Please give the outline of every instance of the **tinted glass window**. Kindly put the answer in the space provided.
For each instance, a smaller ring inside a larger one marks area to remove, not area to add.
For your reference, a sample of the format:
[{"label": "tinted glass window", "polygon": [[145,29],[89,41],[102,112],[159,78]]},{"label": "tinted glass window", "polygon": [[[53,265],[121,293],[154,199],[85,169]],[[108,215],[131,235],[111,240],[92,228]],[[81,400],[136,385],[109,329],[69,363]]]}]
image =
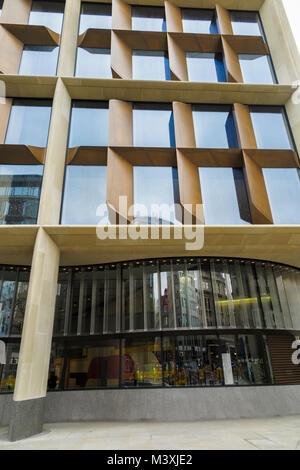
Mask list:
[{"label": "tinted glass window", "polygon": [[230,224],[230,225],[250,223],[250,213],[245,184],[242,171],[238,169],[224,168],[199,168],[199,173],[204,209],[205,224],[210,225],[215,225]]},{"label": "tinted glass window", "polygon": [[91,3],[83,3],[82,6],[80,21],[80,27],[79,34],[81,34],[87,30],[91,28],[100,29],[111,29],[112,24],[111,19],[111,4]]},{"label": "tinted glass window", "polygon": [[[151,224],[175,223],[175,216],[174,205],[177,192],[178,180],[177,169],[168,167],[142,167],[134,167],[134,216],[137,222],[144,224],[153,223]],[[166,205],[163,207],[159,208],[158,205]]]},{"label": "tinted glass window", "polygon": [[234,35],[261,36],[262,34],[262,30],[259,18],[259,15],[255,12],[246,12],[241,11],[237,12],[231,12],[231,19],[233,31]]},{"label": "tinted glass window", "polygon": [[62,28],[64,9],[64,2],[48,1],[39,1],[33,0],[32,6],[29,18],[29,24],[34,25],[40,25],[45,26],[55,32],[60,33]]},{"label": "tinted glass window", "polygon": [[64,224],[94,225],[98,224],[101,218],[101,214],[97,215],[97,209],[102,204],[106,205],[106,178],[107,168],[104,166],[75,166],[70,165],[66,167],[66,173],[64,195],[61,223]]},{"label": "tinted glass window", "polygon": [[112,78],[112,75],[110,63],[110,49],[98,48],[84,48],[78,47],[76,69],[75,75],[79,77],[100,78]]},{"label": "tinted glass window", "polygon": [[132,50],[132,73],[133,79],[158,80],[171,80],[169,65],[169,60],[164,51],[152,51]]},{"label": "tinted glass window", "polygon": [[300,188],[299,171],[298,169],[276,168],[265,168],[263,171],[268,194],[272,212],[274,223],[279,224],[300,224]]},{"label": "tinted glass window", "polygon": [[37,220],[41,187],[42,181],[43,169],[43,165],[0,165],[0,224],[35,224]]},{"label": "tinted glass window", "polygon": [[166,26],[164,8],[156,7],[132,6],[131,10],[132,14],[132,29],[135,30],[160,31],[166,31]]},{"label": "tinted glass window", "polygon": [[18,144],[35,146],[40,147],[46,147],[51,113],[51,101],[14,100],[10,115],[8,127],[5,142],[7,144]]},{"label": "tinted glass window", "polygon": [[273,74],[269,57],[265,55],[254,55],[240,54],[239,58],[244,83],[263,84],[271,84],[275,83],[275,78]]},{"label": "tinted glass window", "polygon": [[289,132],[285,114],[282,108],[268,108],[250,107],[251,116],[258,148],[265,149],[291,149],[293,146]]},{"label": "tinted glass window", "polygon": [[237,148],[238,146],[235,127],[231,110],[231,107],[225,106],[209,106],[193,105],[193,116],[196,142],[196,146],[200,148]]},{"label": "tinted glass window", "polygon": [[59,47],[43,46],[29,46],[25,45],[24,47],[20,65],[19,74],[22,75],[47,75],[52,76],[56,75],[57,63],[58,59]]},{"label": "tinted glass window", "polygon": [[108,139],[108,103],[104,102],[82,102],[76,101],[73,103],[71,119],[69,142],[69,147],[84,146],[106,146]]},{"label": "tinted glass window", "polygon": [[171,105],[149,104],[135,104],[133,110],[133,136],[134,146],[143,147],[171,147],[175,146],[174,129],[173,114]]},{"label": "tinted glass window", "polygon": [[186,56],[189,81],[214,82],[226,82],[226,77],[224,68],[223,59],[221,54],[191,52],[187,52]]},{"label": "tinted glass window", "polygon": [[186,9],[182,8],[182,15],[183,31],[186,33],[216,34],[218,33],[215,18],[215,10],[208,10],[192,9],[190,8]]}]

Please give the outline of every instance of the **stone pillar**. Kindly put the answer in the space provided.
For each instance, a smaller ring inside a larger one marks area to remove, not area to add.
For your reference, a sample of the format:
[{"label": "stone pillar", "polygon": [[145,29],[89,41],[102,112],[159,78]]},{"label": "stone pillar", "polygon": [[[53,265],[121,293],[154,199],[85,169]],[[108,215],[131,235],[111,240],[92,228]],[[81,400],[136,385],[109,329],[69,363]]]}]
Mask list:
[{"label": "stone pillar", "polygon": [[24,322],[15,389],[13,399],[11,418],[8,435],[10,441],[14,441],[31,436],[42,431],[44,414],[44,408],[47,386],[55,306],[59,260],[59,249],[45,231],[40,226],[35,243]]}]

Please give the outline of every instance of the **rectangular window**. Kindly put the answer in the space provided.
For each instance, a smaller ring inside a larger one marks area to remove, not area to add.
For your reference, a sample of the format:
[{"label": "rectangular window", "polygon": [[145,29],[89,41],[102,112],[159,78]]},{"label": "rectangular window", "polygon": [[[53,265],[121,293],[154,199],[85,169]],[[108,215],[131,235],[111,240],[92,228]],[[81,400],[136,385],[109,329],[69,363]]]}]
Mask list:
[{"label": "rectangular window", "polygon": [[202,9],[183,8],[181,9],[182,15],[183,32],[187,33],[208,34],[218,34],[218,29],[216,23],[215,11]]},{"label": "rectangular window", "polygon": [[134,146],[141,147],[175,147],[175,141],[174,124],[172,106],[167,104],[134,104],[133,109],[133,138]]},{"label": "rectangular window", "polygon": [[149,31],[166,31],[166,25],[164,8],[159,7],[139,6],[132,6],[131,10],[132,14],[132,30]]},{"label": "rectangular window", "polygon": [[210,225],[235,225],[251,223],[250,212],[244,177],[241,169],[221,168],[199,168],[199,175],[204,207],[205,224]]},{"label": "rectangular window", "polygon": [[60,34],[61,32],[63,20],[65,3],[64,1],[45,1],[33,0],[30,14],[28,23],[31,25],[39,25],[44,26],[50,29],[55,32]]},{"label": "rectangular window", "polygon": [[186,57],[189,81],[202,82],[226,82],[226,76],[223,62],[223,58],[221,54],[209,53],[187,52]]},{"label": "rectangular window", "polygon": [[193,105],[193,116],[195,132],[196,144],[197,148],[238,148],[238,144],[232,112],[232,108],[229,106],[215,106]]},{"label": "rectangular window", "polygon": [[176,168],[164,167],[152,167],[136,166],[134,169],[134,214],[135,222],[141,224],[172,224],[176,223],[175,210],[174,206],[178,189],[178,176]]},{"label": "rectangular window", "polygon": [[300,174],[298,169],[294,168],[264,168],[263,172],[266,185],[274,222],[276,224],[282,225],[287,224],[300,224]]},{"label": "rectangular window", "polygon": [[231,15],[231,22],[234,35],[258,36],[263,36],[263,32],[259,16],[257,12],[237,11],[232,11],[230,15]]},{"label": "rectangular window", "polygon": [[83,33],[89,29],[111,29],[112,25],[112,8],[111,4],[97,3],[82,3],[79,34]]},{"label": "rectangular window", "polygon": [[86,101],[74,101],[72,105],[72,109],[69,139],[69,148],[80,146],[107,146],[108,140],[108,102]]},{"label": "rectangular window", "polygon": [[264,107],[250,106],[250,112],[258,148],[263,149],[294,149],[291,135],[289,131],[287,119],[283,108],[279,107]]},{"label": "rectangular window", "polygon": [[[106,204],[106,180],[107,168],[104,166],[84,166],[70,165],[66,167],[66,175],[61,223],[65,225],[97,225],[101,219],[101,224],[108,224],[107,214],[105,214]],[[97,216],[97,210],[101,204],[103,208],[102,214],[100,210]]]},{"label": "rectangular window", "polygon": [[19,71],[19,75],[40,75],[55,76],[56,74],[58,58],[59,48],[50,46],[42,46],[24,45]]},{"label": "rectangular window", "polygon": [[77,51],[77,58],[75,76],[79,77],[96,78],[112,78],[111,63],[111,53],[110,49],[100,48],[85,48],[79,47]]},{"label": "rectangular window", "polygon": [[37,220],[39,205],[41,187],[43,174],[43,165],[0,165],[0,224],[6,225],[29,224],[36,224]]},{"label": "rectangular window", "polygon": [[14,99],[11,111],[6,135],[5,144],[24,145],[29,145],[43,148],[47,146],[48,134],[50,121],[52,102],[49,100]]},{"label": "rectangular window", "polygon": [[272,70],[272,67],[269,56],[265,55],[256,55],[240,54],[239,59],[244,83],[255,84],[272,84],[276,83],[276,79]]},{"label": "rectangular window", "polygon": [[156,51],[132,50],[132,73],[133,79],[140,80],[170,80],[171,78],[170,74],[169,61],[168,57],[164,51]]}]

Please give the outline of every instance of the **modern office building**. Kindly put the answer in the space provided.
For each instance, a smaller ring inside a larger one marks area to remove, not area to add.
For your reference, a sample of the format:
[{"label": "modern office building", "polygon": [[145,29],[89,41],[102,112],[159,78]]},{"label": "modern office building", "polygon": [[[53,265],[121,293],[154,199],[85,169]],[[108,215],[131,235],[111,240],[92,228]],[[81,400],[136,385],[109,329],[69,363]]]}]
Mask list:
[{"label": "modern office building", "polygon": [[41,431],[43,422],[77,420],[187,420],[281,415],[300,412],[300,367],[296,349],[300,331],[300,111],[299,99],[300,59],[281,0],[127,0],[83,1],[3,0],[0,21],[0,265],[0,425],[9,425],[9,439],[16,440]]}]

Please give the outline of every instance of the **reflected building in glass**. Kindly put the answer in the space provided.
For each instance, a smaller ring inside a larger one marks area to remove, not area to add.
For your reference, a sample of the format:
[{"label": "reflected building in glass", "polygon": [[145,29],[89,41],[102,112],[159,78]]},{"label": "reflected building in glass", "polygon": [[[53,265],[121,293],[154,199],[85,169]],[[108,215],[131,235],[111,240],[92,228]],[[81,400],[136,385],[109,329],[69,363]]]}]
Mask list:
[{"label": "reflected building in glass", "polygon": [[300,262],[300,161],[299,105],[295,104],[294,72],[300,68],[295,58],[293,38],[285,20],[282,0],[229,1],[117,0],[7,0],[0,3],[1,16],[0,73],[7,92],[0,107],[0,334],[1,345],[0,384],[0,426],[9,425],[9,440],[17,440],[41,431],[43,422],[82,420],[197,420],[219,418],[270,416],[299,412]]}]

